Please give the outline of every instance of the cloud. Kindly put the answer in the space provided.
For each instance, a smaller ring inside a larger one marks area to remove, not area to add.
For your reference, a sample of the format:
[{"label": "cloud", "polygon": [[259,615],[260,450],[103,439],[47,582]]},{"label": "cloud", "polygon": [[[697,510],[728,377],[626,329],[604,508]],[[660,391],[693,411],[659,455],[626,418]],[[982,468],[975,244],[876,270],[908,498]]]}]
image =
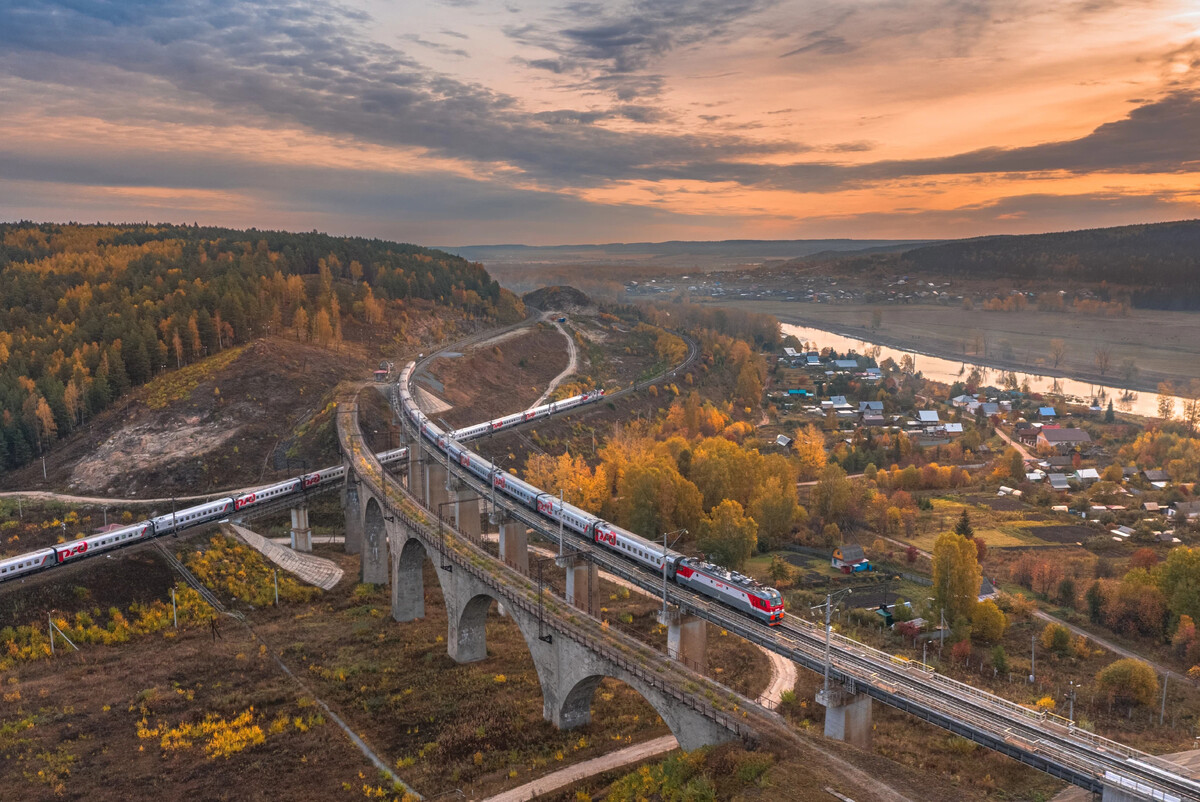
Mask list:
[{"label": "cloud", "polygon": [[664,83],[661,76],[647,71],[668,52],[702,43],[728,40],[738,25],[776,3],[772,0],[636,0],[620,6],[589,2],[573,2],[546,20],[508,26],[504,31],[511,39],[523,45],[552,53],[554,57],[529,60],[529,64],[560,74],[572,74],[584,85],[626,101],[661,94]]},{"label": "cloud", "polygon": [[[125,90],[149,98],[173,98],[181,116],[198,99],[224,111],[338,136],[348,135],[377,144],[421,147],[438,156],[514,167],[549,186],[590,186],[623,177],[653,178],[655,163],[688,164],[719,157],[760,156],[793,150],[787,142],[760,143],[726,133],[637,133],[609,130],[590,123],[616,117],[644,121],[663,118],[644,104],[620,103],[607,112],[572,111],[580,125],[562,126],[563,112],[547,117],[523,111],[517,98],[428,69],[402,51],[371,41],[363,30],[369,21],[335,6],[302,0],[236,5],[217,0],[186,0],[164,5],[133,0],[127,5],[72,3],[41,0],[22,8],[0,7],[0,73],[42,83],[95,90],[94,114],[119,119],[121,109],[108,107],[104,95],[116,74]],[[662,78],[648,74],[619,79],[609,88],[619,98],[653,94]],[[600,51],[623,48],[621,35],[613,31],[578,38]]]},{"label": "cloud", "polygon": [[427,40],[415,34],[407,34],[402,38],[413,43],[444,54],[456,56],[469,59],[470,55],[465,49],[451,47],[442,43]]}]

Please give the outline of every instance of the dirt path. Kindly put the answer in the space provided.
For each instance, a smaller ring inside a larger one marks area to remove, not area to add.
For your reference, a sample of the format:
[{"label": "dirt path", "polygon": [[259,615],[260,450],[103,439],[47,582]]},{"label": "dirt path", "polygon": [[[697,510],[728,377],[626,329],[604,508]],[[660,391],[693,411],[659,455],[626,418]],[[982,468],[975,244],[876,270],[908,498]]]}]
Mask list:
[{"label": "dirt path", "polygon": [[1069,629],[1073,634],[1083,636],[1087,638],[1094,643],[1124,658],[1132,658],[1150,665],[1157,673],[1169,675],[1170,679],[1193,683],[1191,679],[1175,670],[1171,669],[1160,663],[1151,660],[1144,655],[1123,647],[1111,641],[1104,639],[1089,631],[1063,620],[1044,611],[1039,608],[1035,608],[1032,615],[1047,622],[1059,624]]},{"label": "dirt path", "polygon": [[486,802],[525,802],[592,776],[635,763],[672,751],[678,747],[675,737],[669,735],[638,744],[568,767],[487,799]]},{"label": "dirt path", "polygon": [[228,490],[202,495],[179,496],[164,498],[130,498],[81,496],[44,491],[10,491],[0,492],[0,498],[21,498],[45,501],[56,501],[69,504],[111,505],[116,506],[134,504],[167,504],[173,502],[201,501],[237,495],[270,486],[270,483],[251,487]]},{"label": "dirt path", "polygon": [[1012,438],[997,426],[995,430],[998,436],[1019,452],[1026,461],[1032,461],[1036,462],[1036,457],[1030,454],[1024,446]]},{"label": "dirt path", "polygon": [[567,342],[569,358],[567,367],[551,381],[547,389],[530,407],[536,407],[545,403],[555,388],[559,385],[568,377],[576,372],[578,368],[578,352],[574,339],[566,329],[556,319],[552,319],[552,323],[563,335]]}]

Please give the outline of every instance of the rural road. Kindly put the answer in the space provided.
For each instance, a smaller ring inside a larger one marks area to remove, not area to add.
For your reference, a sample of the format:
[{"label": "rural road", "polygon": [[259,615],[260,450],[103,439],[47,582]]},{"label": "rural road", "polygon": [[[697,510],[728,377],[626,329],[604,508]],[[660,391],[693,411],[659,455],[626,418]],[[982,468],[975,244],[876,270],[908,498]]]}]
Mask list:
[{"label": "rural road", "polygon": [[674,736],[668,735],[638,744],[568,767],[487,799],[486,802],[524,802],[600,773],[643,761],[675,749],[679,746]]},{"label": "rural road", "polygon": [[1020,453],[1025,460],[1036,462],[1037,458],[1029,453],[1025,447],[1017,441],[1012,438],[999,427],[996,427],[995,430],[997,435]]},{"label": "rural road", "polygon": [[0,498],[20,498],[47,501],[57,501],[70,504],[108,505],[117,506],[131,504],[149,505],[154,504],[169,504],[173,502],[201,501],[241,494],[270,486],[269,483],[252,487],[220,491],[202,495],[179,496],[163,498],[132,498],[81,496],[46,491],[10,491],[0,492]]},{"label": "rural road", "polygon": [[553,391],[568,377],[575,373],[578,368],[578,353],[576,344],[572,336],[557,320],[550,312],[546,316],[562,334],[567,342],[569,358],[568,366],[550,382],[546,391],[532,404],[530,408],[544,405]]}]

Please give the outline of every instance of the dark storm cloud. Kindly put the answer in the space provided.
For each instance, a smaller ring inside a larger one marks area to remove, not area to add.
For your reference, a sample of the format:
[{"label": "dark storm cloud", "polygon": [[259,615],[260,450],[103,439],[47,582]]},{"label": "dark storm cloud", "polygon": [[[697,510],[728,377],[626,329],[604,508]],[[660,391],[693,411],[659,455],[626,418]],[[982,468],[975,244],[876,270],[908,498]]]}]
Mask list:
[{"label": "dark storm cloud", "polygon": [[704,42],[726,40],[735,26],[774,4],[774,0],[638,0],[620,6],[589,2],[571,2],[544,22],[508,26],[504,32],[515,41],[552,52],[554,57],[528,63],[550,69],[555,73],[576,75],[583,85],[625,100],[658,95],[664,86],[661,77],[646,72],[656,60],[671,51]]}]

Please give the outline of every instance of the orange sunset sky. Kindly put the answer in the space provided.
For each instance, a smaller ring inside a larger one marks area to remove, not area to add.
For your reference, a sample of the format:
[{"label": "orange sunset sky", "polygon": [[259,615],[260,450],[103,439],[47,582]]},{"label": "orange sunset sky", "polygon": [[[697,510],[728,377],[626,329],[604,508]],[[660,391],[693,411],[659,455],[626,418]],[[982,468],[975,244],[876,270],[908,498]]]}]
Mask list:
[{"label": "orange sunset sky", "polygon": [[438,245],[497,243],[549,244],[676,239],[849,237],[914,238],[1032,232],[1200,217],[1200,0],[1054,2],[847,2],[713,0],[616,3],[471,0],[412,2],[310,0],[34,1],[0,9],[0,220],[163,221],[360,234]]}]

